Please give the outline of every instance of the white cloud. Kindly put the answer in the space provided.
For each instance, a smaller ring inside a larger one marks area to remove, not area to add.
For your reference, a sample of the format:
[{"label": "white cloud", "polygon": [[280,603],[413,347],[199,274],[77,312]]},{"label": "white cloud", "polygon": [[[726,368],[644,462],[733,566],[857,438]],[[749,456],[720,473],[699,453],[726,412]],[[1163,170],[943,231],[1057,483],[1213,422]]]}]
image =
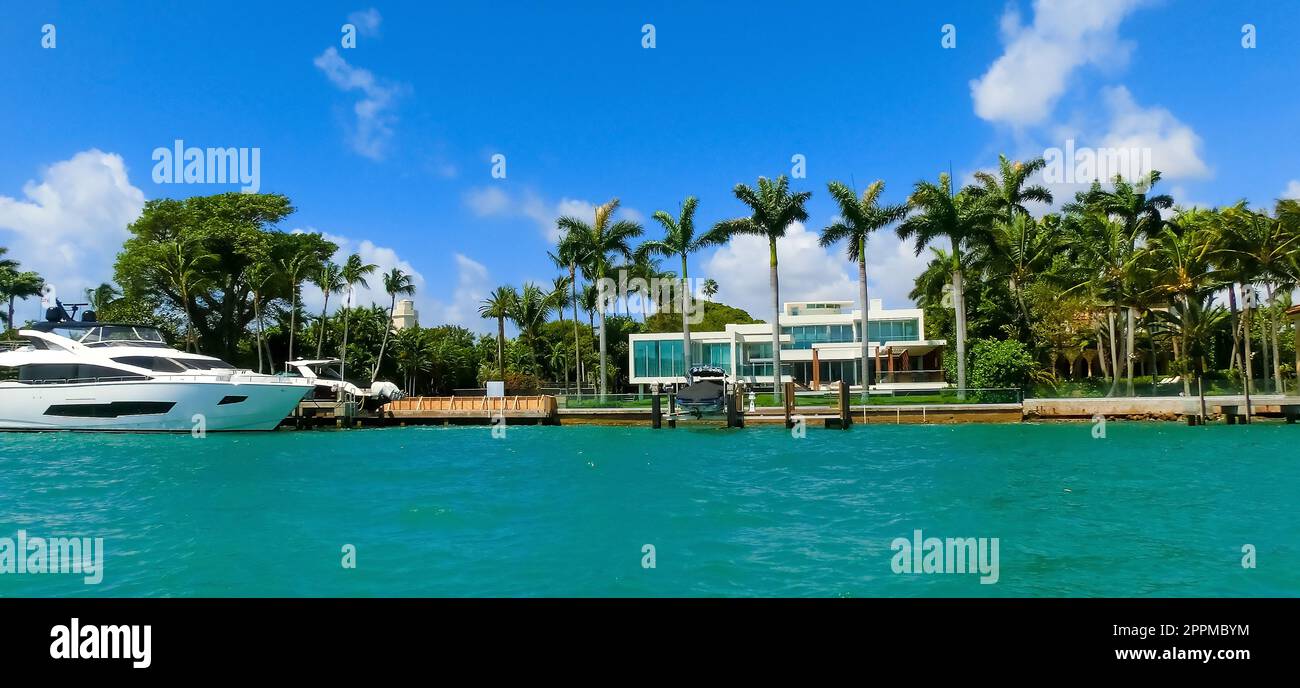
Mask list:
[{"label": "white cloud", "polygon": [[[472,189],[464,195],[464,205],[478,217],[492,217],[501,218],[522,217],[533,221],[547,242],[554,245],[560,238],[560,233],[555,221],[562,216],[571,216],[589,222],[593,219],[596,205],[590,201],[562,198],[557,202],[549,201],[530,189],[514,196],[496,186]],[[633,208],[621,205],[615,219],[635,221],[644,225],[645,215]]]},{"label": "white cloud", "polygon": [[[838,252],[833,255],[819,245],[817,233],[808,231],[804,224],[796,222],[790,225],[784,237],[777,240],[778,266],[782,302],[819,299],[838,300],[856,299],[857,289],[856,277],[850,277],[848,261],[842,259],[839,246],[829,250]],[[700,280],[713,278],[720,284],[716,301],[746,310],[755,318],[771,321],[772,309],[769,269],[769,246],[766,238],[741,234],[719,249],[704,263],[703,270],[691,276]]]},{"label": "white cloud", "polygon": [[[486,331],[477,311],[478,305],[491,288],[488,271],[485,266],[459,253],[453,254],[457,277],[455,290],[445,298],[430,291],[425,277],[392,248],[377,245],[368,239],[356,240],[344,236],[322,233],[323,237],[339,247],[331,260],[341,265],[351,253],[358,253],[364,262],[377,265],[375,272],[367,277],[368,287],[357,286],[355,305],[362,306],[377,304],[387,309],[391,299],[383,288],[383,276],[395,267],[410,275],[417,292],[411,298],[417,308],[421,325],[426,327],[447,324],[456,324],[475,331]],[[304,284],[302,291],[303,306],[307,313],[318,316],[324,302],[322,292],[309,282]],[[340,295],[331,295],[330,300],[331,314],[342,303]],[[313,227],[294,231],[318,232]]]},{"label": "white cloud", "polygon": [[128,234],[126,227],[139,217],[145,201],[143,192],[131,184],[121,155],[92,149],[75,154],[71,159],[54,163],[44,170],[40,181],[30,180],[23,186],[23,200],[0,195],[0,244],[9,247],[7,258],[21,261],[21,269],[37,271],[55,288],[64,301],[81,302],[84,289],[112,279],[112,265]]},{"label": "white cloud", "polygon": [[1019,126],[1040,124],[1049,118],[1056,103],[1065,92],[1074,71],[1086,65],[1102,65],[1126,62],[1131,47],[1118,39],[1117,29],[1124,17],[1142,4],[1142,0],[1035,0],[1033,24],[1022,26],[1018,13],[1012,8],[1003,15],[1001,25],[1005,50],[983,76],[970,84],[976,114],[985,120]]},{"label": "white cloud", "polygon": [[403,85],[382,82],[369,70],[352,66],[339,53],[336,48],[330,47],[314,59],[313,64],[324,73],[335,86],[344,92],[360,91],[363,97],[354,106],[355,124],[349,144],[357,154],[379,161],[385,157],[393,132],[393,125],[397,117],[391,112],[399,95],[406,89]]},{"label": "white cloud", "polygon": [[1110,116],[1109,131],[1100,139],[1103,147],[1126,149],[1151,149],[1151,166],[1166,178],[1208,177],[1210,170],[1199,155],[1201,140],[1192,128],[1176,119],[1168,110],[1157,106],[1143,107],[1135,102],[1127,88],[1118,86],[1103,89],[1102,94]]},{"label": "white cloud", "polygon": [[1286,188],[1281,194],[1281,198],[1290,199],[1300,199],[1300,180],[1291,180]]},{"label": "white cloud", "polygon": [[356,26],[358,33],[364,36],[377,36],[382,20],[382,16],[376,8],[371,7],[365,10],[360,10],[353,12],[348,15],[348,22]]}]

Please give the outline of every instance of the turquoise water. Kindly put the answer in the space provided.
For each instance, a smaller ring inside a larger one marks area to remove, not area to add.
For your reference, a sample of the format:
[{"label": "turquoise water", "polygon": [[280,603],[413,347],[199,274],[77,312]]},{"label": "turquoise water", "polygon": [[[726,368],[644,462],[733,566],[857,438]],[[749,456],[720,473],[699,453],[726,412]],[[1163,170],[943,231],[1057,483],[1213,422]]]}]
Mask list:
[{"label": "turquoise water", "polygon": [[[0,433],[0,537],[78,535],[104,538],[106,565],[102,584],[86,586],[79,575],[0,574],[0,595],[217,596],[752,596],[1084,596],[1295,595],[1300,592],[1300,426],[1205,427],[1111,422],[1104,439],[1093,439],[1091,424],[917,426],[858,426],[848,432],[812,429],[800,440],[780,428],[652,430],[638,427],[512,427],[498,440],[486,426],[183,436]],[[926,536],[999,538],[999,581],[981,586],[977,575],[894,574],[890,542],[920,528]],[[1241,567],[1244,544],[1256,546],[1257,569]],[[356,546],[356,568],[341,566],[343,545]],[[644,544],[655,547],[655,568],[642,568]]]}]

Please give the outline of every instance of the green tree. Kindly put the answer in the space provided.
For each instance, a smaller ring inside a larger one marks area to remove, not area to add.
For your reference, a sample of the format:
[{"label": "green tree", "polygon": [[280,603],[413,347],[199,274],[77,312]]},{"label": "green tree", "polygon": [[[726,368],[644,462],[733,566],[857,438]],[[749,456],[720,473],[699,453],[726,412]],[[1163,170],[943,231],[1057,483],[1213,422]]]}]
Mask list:
[{"label": "green tree", "polygon": [[684,200],[677,218],[662,210],[654,212],[653,217],[666,231],[663,239],[646,241],[639,246],[636,252],[639,257],[652,256],[679,257],[681,262],[680,287],[676,306],[680,309],[684,362],[685,370],[689,371],[691,364],[690,317],[693,312],[689,283],[688,268],[688,255],[709,246],[708,235],[696,236],[694,218],[698,205],[698,199],[691,195]]},{"label": "green tree", "polygon": [[[156,297],[161,308],[188,315],[196,342],[203,342],[203,349],[234,358],[255,317],[247,271],[256,263],[273,263],[304,248],[326,258],[337,248],[317,234],[279,232],[275,226],[294,211],[287,197],[275,194],[247,194],[235,192],[182,199],[156,199],[147,202],[139,218],[128,227],[131,236],[125,243],[115,262],[114,280],[122,287],[126,299],[133,301]],[[290,296],[288,283],[272,281],[264,300],[287,300]],[[192,272],[187,281],[193,288],[182,297],[174,280],[176,271]],[[171,272],[158,267],[170,262]],[[178,242],[184,252],[175,257]]]},{"label": "green tree", "polygon": [[[359,284],[363,287],[369,287],[366,277],[374,272],[378,265],[365,263],[358,253],[352,253],[346,260],[344,264],[340,269],[340,275],[349,296],[346,305],[351,306],[352,296],[355,292],[355,286]],[[344,327],[340,366],[341,374],[345,374],[346,368],[346,357],[349,328],[349,318],[346,310],[344,310]]]},{"label": "green tree", "polygon": [[783,382],[780,358],[780,317],[781,307],[779,291],[777,240],[782,237],[791,223],[807,221],[808,216],[805,206],[812,192],[790,192],[786,176],[781,175],[775,181],[760,176],[756,188],[740,183],[733,188],[734,195],[752,211],[750,216],[717,222],[707,236],[710,243],[724,243],[739,235],[753,235],[766,238],[769,246],[769,278],[772,294],[773,315],[772,329],[773,385],[775,398],[780,401],[783,394]]},{"label": "green tree", "polygon": [[497,347],[497,360],[500,377],[503,381],[506,373],[505,352],[505,320],[510,317],[514,309],[514,305],[520,296],[513,287],[503,285],[496,288],[481,304],[479,310],[480,316],[484,318],[495,318],[498,324]]},{"label": "green tree", "polygon": [[342,275],[341,266],[331,261],[326,261],[315,272],[312,278],[312,283],[321,290],[324,297],[321,314],[318,322],[319,330],[316,358],[321,359],[328,315],[328,303],[330,295],[342,293],[347,287]]},{"label": "green tree", "polygon": [[15,304],[16,300],[40,295],[44,285],[44,280],[35,272],[19,270],[20,264],[17,260],[2,257],[7,253],[6,247],[0,247],[0,297],[7,302],[6,326],[10,329],[17,329],[14,322]]},{"label": "green tree", "polygon": [[[642,233],[642,228],[638,223],[628,220],[614,220],[613,216],[619,207],[619,200],[615,198],[595,209],[592,224],[570,216],[558,218],[557,225],[565,236],[572,236],[574,254],[585,258],[584,273],[598,285],[604,286],[605,277],[613,259],[632,260],[631,241]],[[607,391],[607,362],[606,303],[613,295],[598,293],[595,306],[600,319],[599,343],[600,355],[600,392],[602,399]]]},{"label": "green tree", "polygon": [[390,297],[390,307],[388,313],[388,321],[378,355],[372,370],[371,383],[373,384],[377,379],[380,366],[389,339],[389,335],[393,328],[392,320],[398,295],[409,296],[415,293],[413,278],[399,268],[394,267],[383,276],[383,284],[385,291]]},{"label": "green tree", "polygon": [[918,181],[908,202],[912,213],[897,229],[898,236],[903,240],[914,239],[916,255],[920,255],[924,248],[939,239],[946,239],[950,247],[953,308],[956,314],[956,367],[959,398],[963,398],[966,387],[966,354],[967,316],[965,300],[964,272],[967,266],[963,258],[971,248],[990,245],[992,220],[997,216],[996,209],[978,194],[960,193],[954,194],[949,176],[941,173],[938,182]]},{"label": "green tree", "polygon": [[862,327],[860,340],[861,356],[861,376],[864,396],[871,382],[868,329],[869,317],[869,306],[867,266],[867,244],[872,233],[903,219],[907,213],[906,204],[880,206],[880,197],[885,187],[883,180],[877,180],[868,186],[859,199],[853,190],[842,182],[834,181],[828,184],[829,193],[836,202],[839,210],[839,219],[822,230],[820,237],[820,246],[827,247],[846,240],[848,260],[858,263],[859,299],[862,306]]},{"label": "green tree", "polygon": [[286,361],[294,361],[294,340],[296,335],[298,307],[300,299],[300,290],[304,276],[320,271],[324,266],[319,257],[305,247],[301,247],[289,255],[280,258],[276,264],[280,275],[289,284],[290,294],[290,318],[288,346],[286,356]]}]

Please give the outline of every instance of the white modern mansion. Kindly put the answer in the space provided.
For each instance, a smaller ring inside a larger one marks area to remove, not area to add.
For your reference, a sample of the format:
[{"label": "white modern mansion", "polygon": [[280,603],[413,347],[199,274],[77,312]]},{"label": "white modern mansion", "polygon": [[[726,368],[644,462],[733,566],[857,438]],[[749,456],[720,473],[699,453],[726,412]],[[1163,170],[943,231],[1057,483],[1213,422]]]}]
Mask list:
[{"label": "white modern mansion", "polygon": [[[799,387],[816,390],[832,382],[845,381],[860,389],[862,310],[852,308],[854,301],[785,302],[780,320],[782,381],[792,381]],[[924,315],[921,309],[885,309],[880,299],[870,300],[867,335],[872,389],[933,389],[945,387],[943,375],[943,350],[946,340],[924,340]],[[728,371],[730,380],[761,386],[772,385],[772,324],[728,324],[722,332],[691,332],[691,365],[713,365]],[[630,383],[637,385],[685,383],[681,332],[630,335]]]}]

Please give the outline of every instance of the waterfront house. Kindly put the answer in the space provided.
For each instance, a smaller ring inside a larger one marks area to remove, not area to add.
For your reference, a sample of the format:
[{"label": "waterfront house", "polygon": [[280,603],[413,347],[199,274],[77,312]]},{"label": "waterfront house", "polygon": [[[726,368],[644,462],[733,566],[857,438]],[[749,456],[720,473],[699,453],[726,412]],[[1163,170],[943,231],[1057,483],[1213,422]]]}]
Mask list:
[{"label": "waterfront house", "polygon": [[[853,309],[853,301],[802,301],[785,303],[780,321],[782,381],[792,381],[801,389],[818,390],[838,381],[848,381],[851,387],[861,389],[861,309]],[[943,375],[943,351],[947,341],[924,339],[924,313],[920,308],[885,309],[880,299],[870,300],[867,337],[873,389],[938,389],[946,386]],[[771,324],[728,324],[722,332],[691,332],[691,365],[712,365],[724,369],[732,382],[738,381],[761,388],[773,385]],[[630,334],[630,382],[643,391],[650,384],[682,384],[685,380],[681,332]]]}]

